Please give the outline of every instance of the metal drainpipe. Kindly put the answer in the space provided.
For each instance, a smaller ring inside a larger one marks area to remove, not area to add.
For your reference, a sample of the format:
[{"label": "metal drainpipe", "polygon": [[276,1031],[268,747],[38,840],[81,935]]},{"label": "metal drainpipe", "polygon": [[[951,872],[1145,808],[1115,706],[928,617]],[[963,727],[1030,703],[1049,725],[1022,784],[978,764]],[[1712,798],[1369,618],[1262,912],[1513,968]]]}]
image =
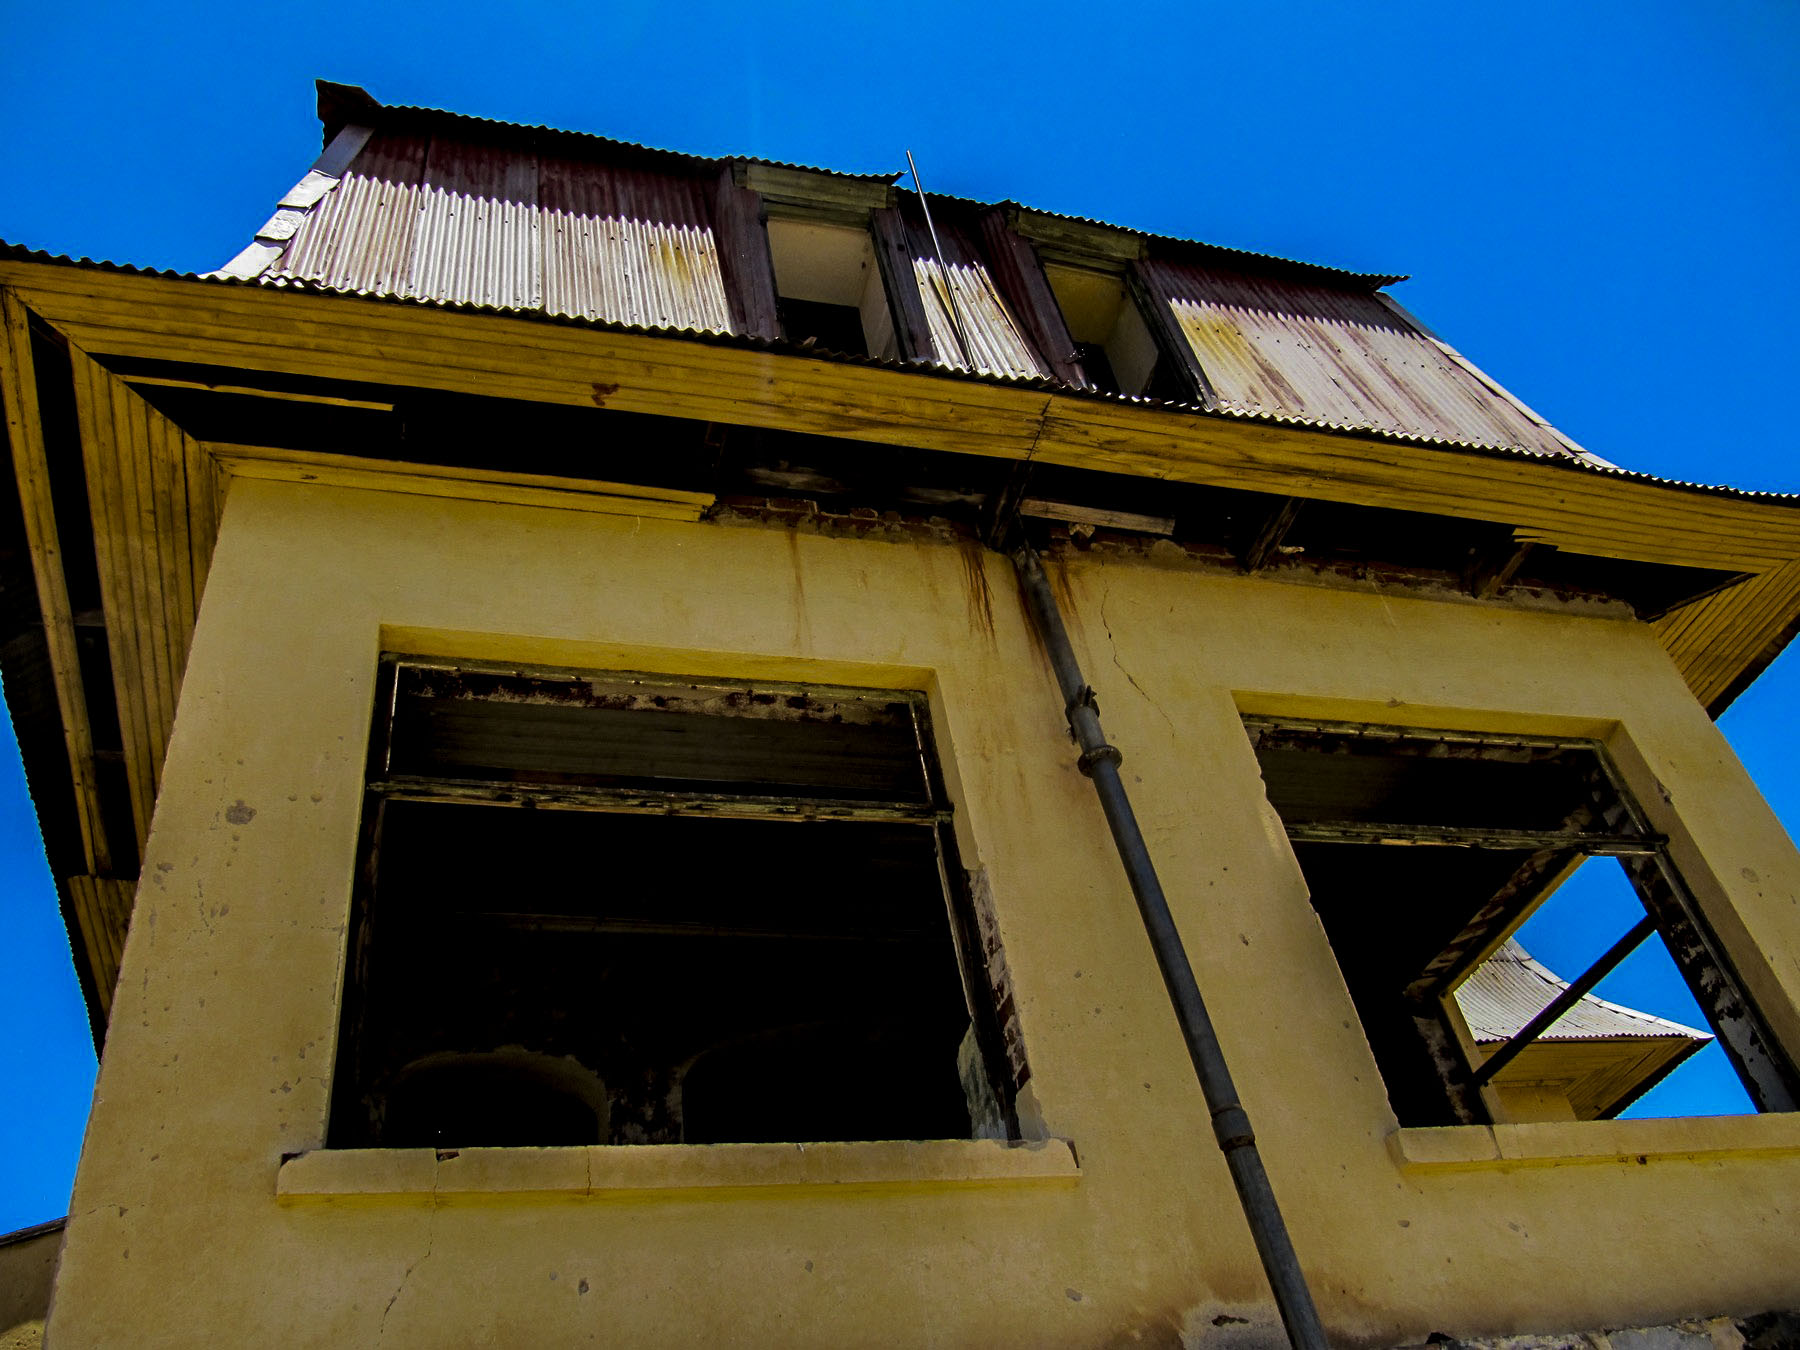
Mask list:
[{"label": "metal drainpipe", "polygon": [[1242,1106],[1119,773],[1122,753],[1104,740],[1092,689],[1085,683],[1038,555],[1026,545],[1012,555],[1030,610],[1049,655],[1063,699],[1069,727],[1080,749],[1079,767],[1094,785],[1139,908],[1212,1119],[1214,1134],[1224,1155],[1291,1344],[1304,1350],[1329,1350],[1324,1331],[1261,1160],[1247,1113]]}]

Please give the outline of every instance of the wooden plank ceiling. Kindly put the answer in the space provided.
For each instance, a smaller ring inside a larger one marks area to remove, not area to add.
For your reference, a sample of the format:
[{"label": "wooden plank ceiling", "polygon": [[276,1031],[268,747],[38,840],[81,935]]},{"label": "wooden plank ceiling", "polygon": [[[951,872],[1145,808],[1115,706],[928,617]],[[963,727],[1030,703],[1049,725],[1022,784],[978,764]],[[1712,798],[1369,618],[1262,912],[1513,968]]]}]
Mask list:
[{"label": "wooden plank ceiling", "polygon": [[[198,607],[216,535],[222,478],[213,459],[195,441],[72,343],[69,354],[89,506],[137,853],[142,856]],[[94,749],[54,509],[27,310],[8,292],[3,299],[6,341],[0,367],[13,459],[75,789],[86,873],[57,878],[76,925],[103,1014],[108,1010],[137,878],[118,875],[99,800]]]}]

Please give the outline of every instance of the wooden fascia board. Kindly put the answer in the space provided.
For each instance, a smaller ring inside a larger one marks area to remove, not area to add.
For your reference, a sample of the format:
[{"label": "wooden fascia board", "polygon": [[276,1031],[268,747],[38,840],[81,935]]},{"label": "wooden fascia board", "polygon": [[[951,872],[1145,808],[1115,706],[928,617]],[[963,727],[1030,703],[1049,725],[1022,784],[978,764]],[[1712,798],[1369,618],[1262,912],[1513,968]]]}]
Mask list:
[{"label": "wooden fascia board", "polygon": [[413,495],[696,523],[716,500],[713,494],[538,475],[376,461],[326,453],[234,444],[208,444],[204,448],[227,477],[348,487]]},{"label": "wooden fascia board", "polygon": [[375,301],[13,262],[0,263],[0,279],[86,350],[715,420],[1001,458],[1026,459],[1177,481],[1500,522],[1514,527],[1521,541],[1552,544],[1567,551],[1669,564],[1761,573],[1800,556],[1800,507],[1706,495],[1548,462],[1162,409],[694,341]]},{"label": "wooden fascia board", "polygon": [[104,873],[112,866],[102,818],[94,767],[91,729],[53,504],[30,341],[28,312],[17,297],[0,289],[0,401],[4,406],[27,543],[31,555],[48,658],[63,730],[84,857],[90,871]]}]

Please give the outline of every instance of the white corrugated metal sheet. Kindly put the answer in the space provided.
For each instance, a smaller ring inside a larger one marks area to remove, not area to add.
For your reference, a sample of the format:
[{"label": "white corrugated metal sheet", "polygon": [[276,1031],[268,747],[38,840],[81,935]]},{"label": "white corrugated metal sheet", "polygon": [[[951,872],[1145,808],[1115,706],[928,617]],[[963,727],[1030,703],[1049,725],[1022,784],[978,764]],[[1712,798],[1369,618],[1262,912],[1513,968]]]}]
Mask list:
[{"label": "white corrugated metal sheet", "polygon": [[[1474,971],[1456,991],[1456,997],[1470,1031],[1478,1043],[1501,1043],[1517,1033],[1568,985],[1531,956],[1515,941],[1509,939],[1498,952]],[[1593,1040],[1627,1038],[1667,1038],[1711,1040],[1711,1033],[1586,995],[1544,1033],[1544,1040]]]},{"label": "white corrugated metal sheet", "polygon": [[725,333],[733,328],[704,183],[676,174],[651,174],[590,161],[540,155],[533,150],[402,132],[378,132],[352,162],[335,190],[327,191],[302,219],[264,280],[300,280],[350,292],[524,310],[654,328]]},{"label": "white corrugated metal sheet", "polygon": [[1156,259],[1142,265],[1153,299],[1169,306],[1176,326],[1188,342],[1220,411],[1281,416],[1323,425],[1581,458],[1585,453],[1376,293]]},{"label": "white corrugated metal sheet", "polygon": [[[1008,312],[986,268],[978,263],[948,263],[942,268],[934,257],[922,256],[913,259],[914,275],[920,292],[935,352],[940,363],[989,373],[1019,377],[1047,376]],[[968,338],[969,353],[964,352],[956,320]],[[954,321],[948,309],[953,299],[957,312]]]}]

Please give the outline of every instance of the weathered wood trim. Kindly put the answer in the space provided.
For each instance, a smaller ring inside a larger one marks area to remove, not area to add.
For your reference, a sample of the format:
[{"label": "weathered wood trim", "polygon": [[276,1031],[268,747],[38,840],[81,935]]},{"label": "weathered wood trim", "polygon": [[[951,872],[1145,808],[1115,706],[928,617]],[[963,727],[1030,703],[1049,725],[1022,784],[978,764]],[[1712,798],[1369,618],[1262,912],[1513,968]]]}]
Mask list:
[{"label": "weathered wood trim", "polygon": [[347,487],[427,496],[583,511],[592,513],[689,522],[698,521],[715,500],[713,494],[538,475],[515,474],[475,469],[378,462],[325,453],[241,445],[209,444],[203,448],[223,472],[235,477]]},{"label": "weathered wood trim", "polygon": [[77,937],[86,958],[101,1022],[108,1018],[134,902],[135,882],[76,874],[62,880],[76,919]]},{"label": "weathered wood trim", "polygon": [[0,289],[0,400],[4,405],[18,491],[71,774],[79,832],[88,869],[99,874],[111,871],[112,861],[100,807],[94,770],[91,730],[53,506],[26,307],[12,292]]},{"label": "weathered wood trim", "polygon": [[1304,498],[1288,497],[1279,502],[1262,521],[1253,537],[1246,543],[1240,556],[1240,565],[1245,572],[1252,573],[1262,570],[1281,546],[1297,519],[1304,504]]},{"label": "weathered wood trim", "polygon": [[1052,261],[1091,266],[1110,264],[1116,267],[1145,258],[1147,247],[1144,236],[1099,223],[1071,219],[1016,207],[1011,210],[1012,226],[1022,236],[1037,243]]},{"label": "weathered wood trim", "polygon": [[70,344],[76,411],[87,481],[97,563],[136,834],[140,850],[146,841],[217,528],[218,470],[189,436],[78,346]]},{"label": "weathered wood trim", "polygon": [[837,435],[1003,458],[1024,458],[1035,441],[1050,462],[1184,481],[1517,524],[1519,538],[1599,555],[1759,572],[1800,556],[1800,508],[1704,495],[1595,473],[1574,481],[1566,464],[1487,455],[1018,388],[665,338],[394,304],[0,262],[0,281],[24,269],[34,284],[20,292],[86,350],[191,360],[370,382],[383,380],[472,393],[491,393]]},{"label": "weathered wood trim", "polygon": [[1791,632],[1800,613],[1800,561],[1792,561],[1679,609],[1654,624],[1659,640],[1668,651],[1699,701],[1710,708],[1740,685],[1745,673],[1766,663],[1770,647]]},{"label": "weathered wood trim", "polygon": [[770,340],[780,338],[775,281],[761,199],[754,189],[739,184],[730,168],[721,172],[716,190],[714,220],[717,246],[733,332]]},{"label": "weathered wood trim", "polygon": [[1197,401],[1206,409],[1218,409],[1219,400],[1192,342],[1177,319],[1172,306],[1171,291],[1163,265],[1155,261],[1139,261],[1129,265],[1125,274],[1128,303],[1136,304],[1161,355],[1174,363]]},{"label": "weathered wood trim", "polygon": [[1471,562],[1466,572],[1465,583],[1471,595],[1479,599],[1488,598],[1510,583],[1524,563],[1539,546],[1537,543],[1508,541],[1481,552]]},{"label": "weathered wood trim", "polygon": [[932,337],[914,265],[914,252],[903,214],[897,208],[874,211],[871,215],[870,224],[878,264],[882,273],[900,354],[905,360],[928,363],[942,360]]},{"label": "weathered wood trim", "polygon": [[1090,384],[1075,354],[1075,346],[1035,249],[1009,227],[1004,210],[996,208],[982,214],[978,225],[990,262],[990,276],[1043,366],[1058,380],[1080,387]]},{"label": "weathered wood trim", "polygon": [[870,212],[891,206],[896,192],[891,183],[793,166],[765,164],[739,161],[731,168],[737,180],[754,191],[769,205],[799,211],[819,220],[833,215],[860,226]]},{"label": "weathered wood trim", "polygon": [[155,711],[156,662],[151,652],[141,649],[139,639],[143,614],[142,583],[133,581],[142,559],[137,555],[123,497],[120,443],[129,441],[129,430],[123,424],[130,410],[112,400],[107,373],[73,346],[70,352],[103,609],[135,829],[140,851],[147,837],[155,795],[156,738],[151,726]]}]

